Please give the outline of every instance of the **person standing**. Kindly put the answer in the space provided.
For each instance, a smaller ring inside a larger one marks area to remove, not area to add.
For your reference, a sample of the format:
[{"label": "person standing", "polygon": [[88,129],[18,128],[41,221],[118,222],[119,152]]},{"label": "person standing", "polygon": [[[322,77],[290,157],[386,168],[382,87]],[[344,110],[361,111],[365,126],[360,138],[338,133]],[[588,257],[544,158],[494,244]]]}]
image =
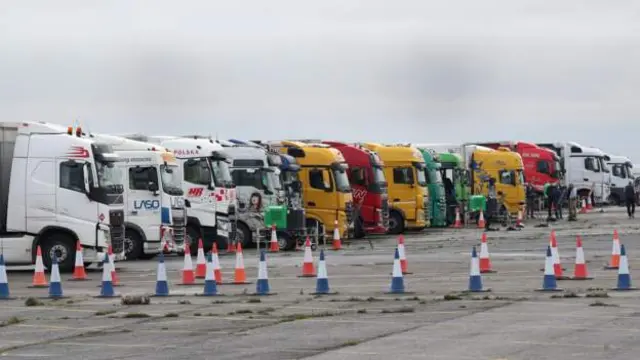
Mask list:
[{"label": "person standing", "polygon": [[526,189],[527,211],[526,217],[529,218],[533,219],[535,218],[534,214],[535,196],[535,190],[530,182],[529,184],[528,182]]},{"label": "person standing", "polygon": [[625,200],[628,216],[630,218],[634,218],[635,210],[635,204],[636,194],[634,186],[632,181],[629,181],[628,185],[625,188]]},{"label": "person standing", "polygon": [[570,184],[568,189],[569,195],[569,216],[568,221],[577,221],[577,188],[572,184]]},{"label": "person standing", "polygon": [[490,225],[497,211],[497,197],[495,183],[495,178],[490,178],[488,183],[487,204],[487,212],[485,222],[485,230],[491,230]]}]

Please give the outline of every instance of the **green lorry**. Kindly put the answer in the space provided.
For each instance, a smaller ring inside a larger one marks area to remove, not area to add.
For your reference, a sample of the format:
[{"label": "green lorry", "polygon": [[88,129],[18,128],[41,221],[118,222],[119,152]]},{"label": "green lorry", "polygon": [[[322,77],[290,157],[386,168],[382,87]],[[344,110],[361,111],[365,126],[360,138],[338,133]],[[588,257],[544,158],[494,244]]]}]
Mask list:
[{"label": "green lorry", "polygon": [[447,152],[442,152],[437,154],[437,158],[440,163],[440,169],[441,175],[444,180],[444,185],[447,208],[447,224],[453,224],[455,220],[455,208],[459,206],[462,212],[464,210],[470,194],[468,182],[468,172],[464,167],[463,160],[460,154]]},{"label": "green lorry", "polygon": [[447,227],[447,206],[445,194],[445,190],[441,170],[441,165],[438,158],[438,154],[428,149],[420,149],[426,164],[425,174],[428,182],[428,188],[430,196],[430,211],[431,227]]}]

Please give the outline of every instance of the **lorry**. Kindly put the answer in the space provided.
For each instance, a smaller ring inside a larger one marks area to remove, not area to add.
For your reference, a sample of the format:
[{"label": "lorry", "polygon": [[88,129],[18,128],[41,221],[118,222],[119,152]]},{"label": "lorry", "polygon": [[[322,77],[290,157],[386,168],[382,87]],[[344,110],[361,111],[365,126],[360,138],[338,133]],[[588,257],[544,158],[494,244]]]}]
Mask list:
[{"label": "lorry", "polygon": [[529,142],[517,141],[498,141],[496,142],[489,142],[477,143],[477,145],[488,147],[494,149],[505,147],[521,155],[524,166],[524,176],[525,182],[531,184],[535,191],[542,195],[545,184],[557,184],[561,182],[563,175],[561,169],[559,156],[554,152],[548,149]]},{"label": "lorry", "polygon": [[148,259],[152,258],[163,250],[163,243],[170,244],[174,251],[184,250],[184,240],[186,228],[186,215],[182,185],[182,179],[179,175],[178,165],[175,155],[164,148],[152,144],[109,135],[90,133],[88,137],[109,145],[120,158],[116,165],[123,172],[124,191],[123,195],[126,212],[125,231],[125,242],[124,246],[127,259],[133,260],[139,258]]},{"label": "lorry", "polygon": [[447,220],[447,203],[446,199],[442,173],[442,164],[440,163],[438,154],[428,150],[429,149],[420,149],[426,165],[425,176],[427,180],[430,202],[430,206],[429,210],[430,214],[430,223],[431,227],[445,227],[448,225]]},{"label": "lorry", "polygon": [[110,245],[117,261],[124,259],[124,226],[125,220],[122,176],[115,163],[120,159],[110,146],[85,135],[80,127],[75,128],[42,122],[1,122],[0,128],[0,247],[7,265],[27,265],[35,263],[37,246],[41,246],[43,265],[51,270],[52,259],[56,258],[61,271],[71,271],[75,264],[76,242],[80,242],[86,267],[93,263],[102,263]]},{"label": "lorry", "polygon": [[634,182],[635,177],[633,173],[633,163],[629,158],[622,156],[606,155],[605,160],[611,171],[610,174],[610,190],[609,203],[618,206],[623,205],[625,200],[624,190],[630,181]]},{"label": "lorry", "polygon": [[230,239],[235,237],[233,225],[235,216],[235,191],[231,176],[227,157],[221,145],[206,139],[189,137],[167,136],[150,136],[138,134],[123,136],[133,140],[141,141],[161,146],[173,152],[178,160],[178,173],[182,181],[182,187],[185,194],[185,206],[187,210],[187,219],[185,240],[190,246],[191,254],[197,254],[197,241],[202,238],[205,249],[210,249],[215,241],[220,249],[227,247]]},{"label": "lorry", "polygon": [[423,156],[417,148],[401,145],[385,145],[377,143],[364,143],[360,145],[378,154],[382,161],[385,178],[388,179],[388,194],[390,201],[388,234],[401,234],[407,229],[421,230],[429,225],[429,199],[425,171],[426,167]]},{"label": "lorry", "polygon": [[342,239],[353,238],[355,225],[353,212],[354,208],[352,192],[347,173],[348,165],[341,152],[325,144],[283,140],[263,142],[282,153],[296,157],[301,168],[299,173],[299,177],[302,184],[306,221],[305,226],[308,234],[313,234],[317,243],[325,243],[327,234],[330,237],[337,225],[338,232]]},{"label": "lorry", "polygon": [[387,184],[383,168],[384,164],[377,153],[361,146],[332,141],[322,142],[340,151],[349,167],[347,172],[351,187],[354,203],[354,215],[355,221],[354,238],[362,238],[367,234],[384,234],[388,231],[389,223],[389,212]]},{"label": "lorry", "polygon": [[561,182],[562,186],[567,186],[572,183],[577,189],[578,196],[584,199],[592,195],[595,204],[605,204],[611,195],[608,176],[609,170],[605,160],[605,153],[598,149],[584,146],[574,142],[554,142],[552,143],[539,143],[536,145],[552,150],[559,156],[560,160],[561,172],[565,174]]},{"label": "lorry", "polygon": [[[270,239],[272,224],[265,224],[265,218],[274,220],[286,218],[286,210],[284,192],[281,188],[279,174],[276,164],[270,163],[265,149],[259,145],[235,140],[216,140],[224,149],[230,163],[231,176],[236,190],[237,208],[235,220],[236,224],[236,241],[240,243],[247,248],[259,243],[264,243]],[[285,245],[285,247],[295,247],[295,243]]]}]

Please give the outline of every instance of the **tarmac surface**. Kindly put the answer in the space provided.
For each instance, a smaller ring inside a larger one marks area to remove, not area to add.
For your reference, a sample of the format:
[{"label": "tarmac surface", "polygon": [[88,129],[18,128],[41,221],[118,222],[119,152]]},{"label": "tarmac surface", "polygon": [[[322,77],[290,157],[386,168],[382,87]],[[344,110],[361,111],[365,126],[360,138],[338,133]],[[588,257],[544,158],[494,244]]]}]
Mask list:
[{"label": "tarmac surface", "polygon": [[[523,230],[488,232],[488,243],[494,274],[483,274],[484,293],[464,293],[468,286],[471,248],[480,242],[481,229],[434,229],[405,235],[409,273],[404,277],[407,294],[388,295],[396,237],[387,236],[372,238],[373,250],[367,240],[356,240],[344,245],[344,250],[326,252],[329,282],[334,295],[314,296],[316,278],[300,278],[303,252],[283,252],[267,255],[272,296],[254,297],[258,258],[255,248],[243,251],[249,285],[218,285],[219,297],[195,296],[203,291],[201,279],[196,286],[178,286],[183,257],[166,257],[171,297],[151,297],[148,305],[123,305],[120,298],[98,299],[101,271],[89,270],[90,282],[70,282],[70,274],[62,274],[62,285],[66,299],[47,299],[48,289],[30,289],[32,270],[9,269],[8,274],[12,300],[0,302],[0,356],[4,359],[37,359],[45,357],[88,360],[107,359],[338,359],[533,359],[635,359],[640,350],[640,291],[614,292],[618,271],[602,269],[610,258],[613,230],[617,229],[628,253],[632,277],[640,265],[640,220],[628,220],[622,208],[605,208],[604,213],[596,211],[580,216],[578,222],[570,223],[565,220],[541,228],[539,220],[529,220]],[[542,286],[545,251],[551,228],[556,231],[561,259],[567,276],[573,273],[576,234],[582,236],[587,265],[593,280],[581,281],[561,280],[557,283],[565,292],[549,293],[534,291]],[[152,295],[155,290],[157,260],[116,263],[121,285],[115,288],[120,295]],[[221,257],[224,281],[232,280],[235,257],[224,253]],[[314,253],[314,260],[318,260],[319,250]]]}]

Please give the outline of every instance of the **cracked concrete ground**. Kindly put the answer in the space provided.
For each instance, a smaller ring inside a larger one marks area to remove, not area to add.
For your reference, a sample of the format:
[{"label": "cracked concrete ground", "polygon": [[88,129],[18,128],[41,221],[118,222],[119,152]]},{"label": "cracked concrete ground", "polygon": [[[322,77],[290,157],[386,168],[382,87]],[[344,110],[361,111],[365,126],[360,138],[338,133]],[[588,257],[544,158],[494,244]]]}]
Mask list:
[{"label": "cracked concrete ground", "polygon": [[[530,220],[522,231],[488,232],[489,248],[495,273],[483,275],[484,286],[493,291],[479,294],[466,294],[471,246],[479,244],[481,232],[477,229],[451,230],[432,230],[405,235],[410,275],[405,275],[405,286],[411,294],[387,295],[396,238],[388,236],[372,238],[373,250],[367,241],[352,241],[342,252],[327,251],[328,270],[331,288],[339,294],[330,296],[314,297],[315,278],[300,278],[302,252],[268,254],[269,279],[273,295],[259,298],[248,294],[255,292],[257,254],[255,250],[245,250],[245,263],[250,285],[222,285],[218,287],[221,296],[213,298],[193,295],[202,292],[202,286],[178,287],[182,258],[166,258],[172,296],[165,298],[152,297],[150,305],[121,305],[120,299],[97,299],[101,274],[95,270],[89,272],[92,282],[70,282],[68,273],[62,275],[65,300],[42,299],[37,306],[25,306],[25,299],[47,297],[47,289],[29,289],[32,274],[30,269],[9,268],[10,293],[17,299],[0,302],[0,355],[8,360],[49,357],[71,359],[303,359],[388,359],[394,357],[432,359],[551,359],[564,358],[597,359],[634,359],[640,348],[637,338],[640,331],[640,292],[614,292],[617,272],[602,269],[610,256],[612,230],[617,229],[630,257],[631,272],[640,267],[640,222],[627,219],[621,208],[606,208],[604,213],[593,212],[582,216],[577,223],[559,222],[545,228]],[[576,234],[582,235],[589,270],[594,279],[586,281],[558,281],[565,293],[555,294],[535,292],[541,285],[544,254],[551,228],[556,230],[562,262],[569,276],[573,270]],[[117,264],[122,285],[115,290],[124,295],[152,294],[155,288],[156,261],[138,261]],[[221,258],[224,276],[228,280],[232,277],[234,257],[224,254]]]}]

